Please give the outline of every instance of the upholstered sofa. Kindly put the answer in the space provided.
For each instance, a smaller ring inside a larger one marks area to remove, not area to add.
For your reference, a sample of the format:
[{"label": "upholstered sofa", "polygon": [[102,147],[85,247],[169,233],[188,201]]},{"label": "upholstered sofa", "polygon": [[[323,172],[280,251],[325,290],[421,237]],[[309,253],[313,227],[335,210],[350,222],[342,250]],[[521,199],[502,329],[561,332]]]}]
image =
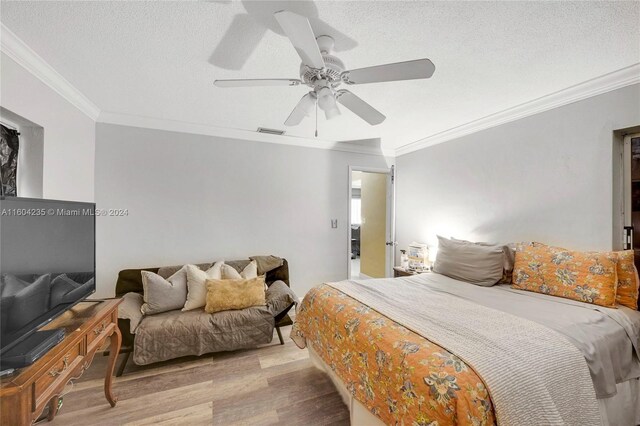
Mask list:
[{"label": "upholstered sofa", "polygon": [[[116,372],[120,377],[132,352],[134,364],[144,365],[184,356],[199,355],[214,352],[252,348],[272,341],[275,327],[282,345],[284,342],[279,328],[292,323],[288,313],[297,301],[297,297],[290,289],[288,263],[283,258],[281,266],[265,271],[259,271],[265,275],[266,291],[266,306],[256,306],[240,310],[227,311],[208,314],[202,308],[184,312],[179,309],[152,315],[143,315],[140,309],[143,303],[143,294],[142,271],[150,271],[166,278],[180,267],[161,267],[123,270],[119,272],[116,288],[116,296],[123,299],[119,309],[118,325],[122,334],[122,353],[127,354]],[[240,272],[249,264],[250,259],[224,262]],[[195,265],[206,271],[213,263]]]}]

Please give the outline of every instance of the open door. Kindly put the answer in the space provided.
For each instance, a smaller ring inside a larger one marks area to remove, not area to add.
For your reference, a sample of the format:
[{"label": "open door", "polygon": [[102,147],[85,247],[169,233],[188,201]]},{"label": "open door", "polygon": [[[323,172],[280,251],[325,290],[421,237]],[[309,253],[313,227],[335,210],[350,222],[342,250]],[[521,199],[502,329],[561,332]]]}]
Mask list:
[{"label": "open door", "polygon": [[636,268],[640,269],[640,133],[639,133],[624,136],[623,158],[624,164],[623,168],[624,174],[624,209],[623,213],[624,221],[624,249],[633,249]]},{"label": "open door", "polygon": [[394,213],[394,168],[383,170],[352,167],[349,171],[349,247],[350,259],[348,271],[348,276],[352,279],[380,278],[392,276],[392,271],[394,259],[395,233],[393,217]]}]

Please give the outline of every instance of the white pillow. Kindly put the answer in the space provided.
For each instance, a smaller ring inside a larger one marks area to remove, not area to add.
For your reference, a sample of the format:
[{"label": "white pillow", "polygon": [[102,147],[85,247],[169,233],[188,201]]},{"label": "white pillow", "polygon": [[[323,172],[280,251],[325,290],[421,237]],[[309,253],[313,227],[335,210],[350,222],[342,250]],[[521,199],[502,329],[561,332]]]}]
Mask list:
[{"label": "white pillow", "polygon": [[211,268],[206,271],[203,271],[194,265],[186,265],[187,279],[187,287],[188,289],[187,298],[182,311],[187,311],[203,307],[206,305],[206,297],[207,293],[206,280],[211,279],[222,279],[222,268],[227,265],[222,261],[215,263]]},{"label": "white pillow", "polygon": [[257,270],[257,261],[251,261],[243,270],[240,274],[236,269],[231,266],[226,264],[222,265],[222,279],[250,279],[258,277]]}]

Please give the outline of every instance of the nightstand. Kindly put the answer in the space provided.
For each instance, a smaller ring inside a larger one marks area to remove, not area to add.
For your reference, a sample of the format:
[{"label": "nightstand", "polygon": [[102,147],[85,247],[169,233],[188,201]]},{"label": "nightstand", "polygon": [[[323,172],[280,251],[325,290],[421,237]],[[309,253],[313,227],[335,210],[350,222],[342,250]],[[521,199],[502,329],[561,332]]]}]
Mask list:
[{"label": "nightstand", "polygon": [[393,268],[394,272],[394,278],[398,277],[411,276],[419,274],[431,272],[429,270],[425,270],[420,272],[408,270],[399,266],[396,266]]}]

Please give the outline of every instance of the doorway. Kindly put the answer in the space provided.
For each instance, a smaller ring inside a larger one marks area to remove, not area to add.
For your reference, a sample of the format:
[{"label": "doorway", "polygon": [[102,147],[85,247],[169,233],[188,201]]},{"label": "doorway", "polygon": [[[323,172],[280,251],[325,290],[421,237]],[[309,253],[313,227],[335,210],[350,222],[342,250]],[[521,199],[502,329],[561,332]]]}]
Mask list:
[{"label": "doorway", "polygon": [[623,168],[624,172],[624,204],[623,218],[624,222],[624,249],[633,249],[636,268],[640,269],[640,133],[635,133],[624,136],[623,152],[624,162]]},{"label": "doorway", "polygon": [[348,229],[349,257],[348,278],[353,279],[383,278],[391,276],[395,246],[393,221],[394,169],[373,169],[349,167],[349,225]]}]

